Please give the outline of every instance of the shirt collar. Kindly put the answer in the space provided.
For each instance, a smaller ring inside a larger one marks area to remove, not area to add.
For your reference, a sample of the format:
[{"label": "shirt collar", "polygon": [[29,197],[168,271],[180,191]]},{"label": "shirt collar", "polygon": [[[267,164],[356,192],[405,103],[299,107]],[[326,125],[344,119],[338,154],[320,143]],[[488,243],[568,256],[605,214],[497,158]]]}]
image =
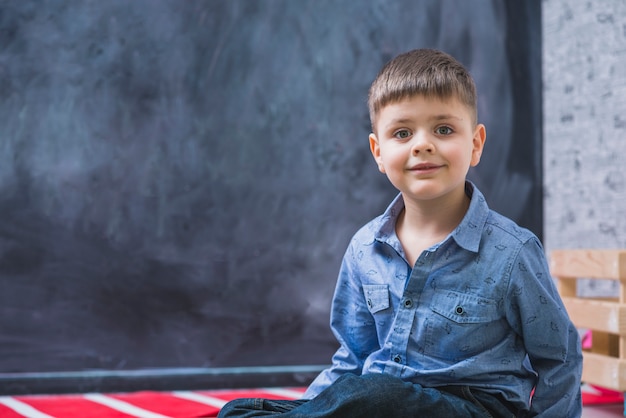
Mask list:
[{"label": "shirt collar", "polygon": [[[461,247],[469,251],[478,252],[483,231],[489,212],[489,208],[483,195],[472,182],[466,181],[465,189],[467,195],[471,198],[469,208],[461,222],[457,227],[450,235],[456,242]],[[404,208],[404,202],[401,194],[398,194],[385,211],[372,226],[374,230],[374,239],[388,244],[395,248],[401,247],[395,232],[395,227],[398,216]]]}]

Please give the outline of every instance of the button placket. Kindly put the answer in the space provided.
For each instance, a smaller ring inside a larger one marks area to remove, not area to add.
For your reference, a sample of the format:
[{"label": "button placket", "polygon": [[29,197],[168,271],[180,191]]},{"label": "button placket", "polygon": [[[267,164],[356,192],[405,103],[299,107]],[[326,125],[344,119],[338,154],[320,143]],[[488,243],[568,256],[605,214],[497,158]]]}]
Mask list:
[{"label": "button placket", "polygon": [[428,258],[426,254],[422,254],[416,263],[408,279],[403,293],[403,297],[400,299],[393,326],[393,331],[388,338],[390,353],[390,360],[402,367],[394,368],[394,372],[389,369],[391,373],[400,373],[407,361],[406,354],[415,318],[418,301],[421,294],[426,284],[432,265],[432,257]]}]

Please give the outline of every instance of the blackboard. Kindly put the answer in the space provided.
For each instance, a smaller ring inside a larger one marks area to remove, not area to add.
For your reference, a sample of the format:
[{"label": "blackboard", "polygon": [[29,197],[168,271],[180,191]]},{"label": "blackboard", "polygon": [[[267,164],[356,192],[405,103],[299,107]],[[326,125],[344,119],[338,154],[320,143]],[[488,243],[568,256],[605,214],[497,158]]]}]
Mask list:
[{"label": "blackboard", "polygon": [[[479,90],[479,120],[487,125],[488,140],[481,165],[469,174],[496,209],[542,236],[540,2],[426,0],[311,1],[91,0],[0,1],[0,393],[145,388],[152,375],[176,385],[201,385],[233,383],[227,376],[248,375],[241,384],[252,384],[254,371],[265,370],[264,383],[279,373],[291,373],[302,383],[329,360],[337,346],[328,327],[330,302],[341,257],[353,232],[384,209],[396,192],[377,170],[368,150],[367,88],[382,65],[396,54],[418,47],[435,47],[453,54],[472,71]],[[115,377],[106,387],[102,376]]]}]

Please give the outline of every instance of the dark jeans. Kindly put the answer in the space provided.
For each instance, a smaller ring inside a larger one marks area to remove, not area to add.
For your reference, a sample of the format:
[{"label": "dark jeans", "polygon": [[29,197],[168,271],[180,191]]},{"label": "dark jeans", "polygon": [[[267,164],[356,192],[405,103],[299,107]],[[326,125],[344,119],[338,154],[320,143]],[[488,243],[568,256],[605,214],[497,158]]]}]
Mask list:
[{"label": "dark jeans", "polygon": [[281,415],[285,418],[319,418],[323,417],[344,418],[389,418],[393,417],[440,418],[512,418],[517,415],[495,396],[463,387],[429,388],[403,381],[398,378],[383,374],[371,374],[360,376],[348,374],[343,376],[312,400],[291,400],[241,399],[233,400],[225,405],[217,417],[224,418],[238,417],[242,418]]}]

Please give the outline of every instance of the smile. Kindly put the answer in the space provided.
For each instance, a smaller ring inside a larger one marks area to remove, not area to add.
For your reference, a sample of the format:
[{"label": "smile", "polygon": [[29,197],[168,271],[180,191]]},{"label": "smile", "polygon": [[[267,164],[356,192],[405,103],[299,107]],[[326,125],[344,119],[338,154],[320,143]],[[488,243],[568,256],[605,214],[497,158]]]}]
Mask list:
[{"label": "smile", "polygon": [[442,167],[441,165],[438,165],[430,163],[420,163],[409,168],[409,171],[411,171],[419,173],[425,173],[434,171]]}]

